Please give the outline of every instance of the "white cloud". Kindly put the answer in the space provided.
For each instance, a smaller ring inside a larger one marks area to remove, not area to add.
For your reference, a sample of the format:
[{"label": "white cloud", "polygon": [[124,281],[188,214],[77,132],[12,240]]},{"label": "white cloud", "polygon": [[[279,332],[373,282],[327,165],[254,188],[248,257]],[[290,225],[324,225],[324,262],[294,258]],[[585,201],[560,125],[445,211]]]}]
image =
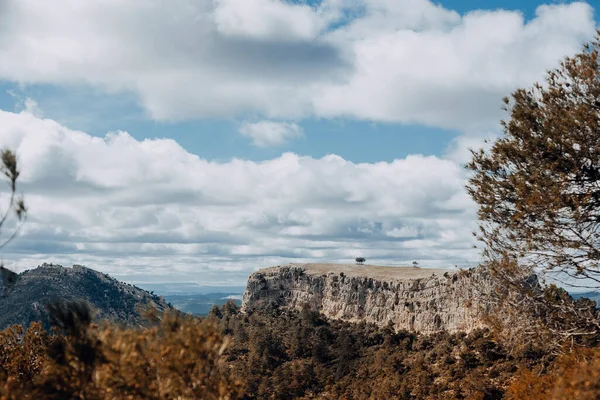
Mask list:
[{"label": "white cloud", "polygon": [[30,98],[26,98],[24,102],[24,109],[28,112],[38,117],[41,117],[42,115],[43,114],[36,101]]},{"label": "white cloud", "polygon": [[290,140],[297,138],[303,137],[303,131],[301,127],[295,123],[267,121],[262,121],[255,123],[245,123],[240,127],[239,132],[243,135],[252,139],[252,143],[256,146],[262,147],[275,146],[281,145]]},{"label": "white cloud", "polygon": [[20,237],[5,249],[4,257],[12,267],[30,268],[43,261],[86,264],[126,279],[174,280],[241,284],[253,269],[289,261],[347,261],[360,253],[375,263],[399,265],[417,259],[425,266],[445,266],[477,260],[477,252],[471,249],[475,208],[463,191],[464,171],[453,161],[432,156],[411,156],[391,162],[353,163],[333,154],[319,159],[286,153],[272,160],[257,162],[235,159],[229,162],[208,161],[187,152],[172,139],[138,140],[123,132],[111,133],[102,138],[71,130],[51,120],[38,118],[29,112],[13,113],[0,111],[0,147],[16,148],[22,169],[22,187],[31,213]]},{"label": "white cloud", "polygon": [[454,138],[449,144],[445,152],[444,158],[452,160],[460,164],[464,164],[470,161],[472,157],[471,150],[475,151],[482,149],[489,150],[495,141],[500,135],[499,133],[492,131],[483,131],[477,132],[465,133]]},{"label": "white cloud", "polygon": [[[581,40],[592,38],[595,28],[591,6],[583,3],[573,3],[569,5],[539,7],[535,19],[524,24],[523,16],[516,12],[500,11],[473,12],[458,19],[452,14],[438,17],[439,21],[434,28],[418,30],[402,28],[407,22],[400,20],[396,26],[387,21],[377,30],[378,23],[388,19],[374,15],[357,21],[335,34],[340,43],[348,42],[347,38],[360,38],[351,42],[356,61],[356,71],[348,81],[324,87],[315,98],[315,110],[322,117],[344,116],[381,121],[393,121],[471,130],[489,128],[501,117],[501,98],[520,86],[529,86],[544,76],[545,70],[557,66],[560,58],[579,49]],[[556,22],[563,17],[568,23]],[[365,25],[373,27],[366,30]]]},{"label": "white cloud", "polygon": [[420,234],[419,233],[418,227],[414,226],[410,226],[412,227],[408,227],[394,228],[386,233],[387,236],[395,238],[407,238],[416,237]]},{"label": "white cloud", "polygon": [[214,14],[217,30],[223,34],[261,39],[276,40],[286,39],[297,40],[310,40],[315,39],[324,27],[324,20],[318,16],[310,6],[303,4],[294,4],[283,2],[279,0],[216,0]]},{"label": "white cloud", "polygon": [[560,58],[578,51],[582,42],[591,39],[595,30],[592,7],[582,2],[539,7],[535,18],[526,23],[518,12],[497,11],[478,11],[462,15],[426,0],[325,0],[318,6],[273,0],[131,1],[127,2],[98,0],[41,2],[33,0],[7,0],[0,3],[0,78],[26,84],[89,85],[103,91],[133,92],[151,116],[162,121],[213,116],[257,115],[266,119],[293,119],[307,117],[344,117],[382,121],[406,122],[461,129],[487,128],[501,117],[500,99],[518,86],[527,86],[542,78],[546,69],[556,66]]},{"label": "white cloud", "polygon": [[422,124],[462,130],[465,134],[455,139],[443,157],[413,155],[389,162],[355,164],[333,154],[319,159],[288,153],[262,163],[236,159],[229,162],[211,162],[189,153],[173,140],[137,140],[125,132],[113,132],[99,139],[44,118],[32,99],[20,100],[24,111],[18,114],[0,111],[0,145],[17,149],[23,168],[23,187],[32,212],[21,237],[3,254],[15,267],[28,268],[44,261],[85,264],[130,279],[175,280],[241,284],[252,269],[289,261],[347,261],[361,254],[379,264],[406,264],[416,259],[424,266],[460,265],[478,258],[470,232],[475,226],[475,207],[464,192],[465,172],[460,165],[469,159],[466,147],[478,147],[502,116],[500,99],[518,86],[530,86],[565,55],[574,53],[594,32],[593,10],[585,2],[539,7],[534,19],[525,22],[519,12],[477,11],[462,15],[426,0],[325,0],[318,6],[274,0],[84,1],[0,0],[0,78],[22,84],[83,85],[99,91],[133,93],[154,120],[177,120],[210,116],[241,116],[265,120],[241,125],[240,132],[258,146],[275,146],[303,135],[298,124],[272,121],[310,117],[347,118]]}]

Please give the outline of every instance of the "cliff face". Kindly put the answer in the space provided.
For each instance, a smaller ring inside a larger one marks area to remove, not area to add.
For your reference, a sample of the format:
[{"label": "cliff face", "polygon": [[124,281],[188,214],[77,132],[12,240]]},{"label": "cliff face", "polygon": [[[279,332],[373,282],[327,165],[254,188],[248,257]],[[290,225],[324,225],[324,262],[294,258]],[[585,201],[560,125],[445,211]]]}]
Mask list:
[{"label": "cliff face", "polygon": [[482,289],[489,285],[484,273],[476,269],[461,271],[422,269],[402,267],[383,267],[327,264],[291,264],[257,271],[250,276],[244,296],[242,309],[246,311],[270,305],[293,307],[299,310],[305,304],[331,318],[355,322],[364,321],[382,326],[392,323],[395,328],[426,333],[431,333],[444,330],[449,332],[468,331],[484,325],[480,317],[487,307],[480,294]]}]

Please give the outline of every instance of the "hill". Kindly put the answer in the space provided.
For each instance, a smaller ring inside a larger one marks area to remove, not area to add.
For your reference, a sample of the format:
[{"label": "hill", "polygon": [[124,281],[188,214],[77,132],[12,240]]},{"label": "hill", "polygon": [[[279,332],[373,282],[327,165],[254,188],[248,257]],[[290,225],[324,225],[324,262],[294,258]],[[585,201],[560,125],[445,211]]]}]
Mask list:
[{"label": "hill", "polygon": [[384,326],[391,324],[396,328],[424,333],[469,331],[484,326],[481,315],[488,305],[480,295],[480,290],[488,290],[489,278],[480,269],[456,270],[403,267],[362,266],[339,264],[290,264],[258,270],[250,276],[244,296],[242,310],[250,310],[273,306],[284,306],[299,310],[306,304],[313,310],[320,312],[329,318],[353,322],[363,322]]},{"label": "hill", "polygon": [[149,305],[161,312],[171,308],[163,298],[132,285],[120,282],[106,274],[82,266],[76,265],[69,267],[45,263],[34,269],[25,271],[17,276],[16,282],[10,286],[6,286],[0,280],[0,330],[12,324],[27,326],[34,321],[40,321],[48,328],[49,322],[45,306],[58,300],[65,301],[86,300],[94,310],[96,321],[107,320],[129,326],[135,326],[144,325],[144,318],[141,313],[144,307]]},{"label": "hill", "polygon": [[201,316],[207,315],[215,305],[220,306],[224,304],[228,301],[235,301],[236,305],[240,306],[243,294],[245,290],[245,286],[225,286],[201,285],[190,282],[165,282],[163,283],[140,283],[139,287],[153,292],[164,297],[167,302],[177,309],[185,313]]},{"label": "hill", "polygon": [[237,306],[241,306],[241,294],[224,292],[224,293],[193,294],[179,295],[165,295],[164,298],[177,309],[185,313],[186,313],[198,316],[206,316],[214,306],[221,306],[229,301],[233,301]]},{"label": "hill", "polygon": [[570,293],[570,294],[574,299],[585,298],[589,299],[595,302],[597,307],[600,307],[600,292],[596,291],[592,291],[588,292],[578,292]]}]

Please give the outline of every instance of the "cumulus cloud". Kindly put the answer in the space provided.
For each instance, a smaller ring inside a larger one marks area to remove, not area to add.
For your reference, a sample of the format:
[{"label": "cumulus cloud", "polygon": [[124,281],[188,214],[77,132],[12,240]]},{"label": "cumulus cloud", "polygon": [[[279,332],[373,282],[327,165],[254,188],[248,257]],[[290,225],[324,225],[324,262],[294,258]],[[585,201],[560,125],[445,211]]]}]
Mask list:
[{"label": "cumulus cloud", "polygon": [[502,116],[500,99],[519,86],[528,86],[544,77],[545,70],[556,66],[560,58],[579,49],[580,41],[591,38],[595,30],[591,6],[584,3],[573,3],[569,5],[539,6],[534,19],[526,23],[520,13],[505,11],[476,11],[461,17],[432,6],[421,11],[423,17],[412,22],[402,18],[392,19],[404,11],[399,7],[390,7],[392,12],[384,17],[377,13],[370,14],[334,33],[340,43],[352,42],[356,71],[347,82],[339,83],[322,88],[314,102],[318,115],[325,117],[345,116],[372,120],[423,124],[465,130],[488,128]]},{"label": "cumulus cloud", "polygon": [[284,39],[291,40],[310,40],[315,39],[323,28],[325,21],[317,15],[311,7],[305,4],[296,4],[284,2],[277,0],[217,0],[214,12],[215,23],[218,31],[227,35],[257,38],[257,39],[278,40]]},{"label": "cumulus cloud", "polygon": [[303,137],[303,131],[301,127],[295,123],[267,121],[261,121],[256,123],[245,123],[240,127],[239,132],[243,135],[251,138],[254,145],[260,147],[277,146],[295,138]]},{"label": "cumulus cloud", "polygon": [[483,149],[487,150],[491,148],[495,140],[499,138],[500,134],[495,131],[482,131],[480,132],[475,132],[465,133],[454,138],[447,147],[444,153],[444,158],[452,160],[462,165],[470,161],[472,157],[471,152]]},{"label": "cumulus cloud", "polygon": [[97,0],[40,2],[31,0],[7,0],[0,3],[0,78],[25,83],[88,85],[103,91],[134,93],[151,117],[160,120],[177,120],[210,116],[235,116],[248,113],[267,119],[284,119],[310,117],[345,117],[378,121],[393,121],[463,129],[487,128],[501,116],[500,99],[518,86],[529,85],[542,78],[545,70],[555,66],[560,58],[579,50],[581,43],[591,38],[595,30],[592,7],[582,2],[538,7],[535,18],[525,22],[521,13],[504,11],[477,11],[462,15],[427,0],[324,0],[317,5],[271,0],[130,1],[126,2]]},{"label": "cumulus cloud", "polygon": [[465,172],[460,165],[468,160],[467,147],[480,147],[501,118],[500,99],[518,86],[529,86],[594,34],[593,8],[582,2],[539,7],[534,18],[526,22],[519,12],[479,10],[462,15],[427,0],[323,0],[315,5],[277,0],[85,1],[0,0],[0,79],[24,84],[81,85],[101,92],[133,94],[152,119],[170,121],[206,117],[243,116],[260,122],[242,124],[239,131],[258,146],[274,146],[304,135],[299,124],[276,121],[310,118],[344,118],[420,124],[458,129],[465,133],[454,140],[442,157],[413,155],[390,162],[354,163],[332,154],[318,159],[289,153],[261,162],[236,159],[224,163],[199,158],[170,139],[137,140],[126,132],[111,132],[101,139],[44,118],[33,99],[20,100],[21,113],[0,112],[0,146],[16,149],[23,168],[23,186],[30,208],[30,217],[19,239],[6,248],[4,256],[14,268],[30,268],[43,261],[86,264],[129,280],[186,281],[240,285],[254,268],[294,261],[322,261],[344,262],[363,255],[372,263],[396,265],[419,261],[420,265],[441,267],[477,261],[479,251],[472,249],[476,209],[464,191]]},{"label": "cumulus cloud", "polygon": [[471,248],[475,208],[463,190],[464,171],[452,160],[431,156],[412,155],[392,162],[353,163],[333,154],[318,159],[287,153],[271,160],[259,162],[236,159],[226,162],[209,161],[189,153],[171,139],[137,140],[125,132],[114,132],[100,138],[69,129],[52,120],[39,118],[27,111],[16,113],[0,111],[0,146],[17,150],[22,170],[22,185],[30,210],[30,216],[19,238],[5,249],[4,257],[12,267],[30,268],[43,261],[86,264],[126,279],[174,280],[241,284],[255,268],[288,262],[321,260],[346,262],[361,254],[374,263],[401,265],[416,259],[424,266],[450,266],[478,260],[477,252]]},{"label": "cumulus cloud", "polygon": [[34,100],[30,98],[26,98],[24,102],[24,109],[28,112],[36,116],[41,117],[43,113],[41,109],[39,108],[38,103]]}]

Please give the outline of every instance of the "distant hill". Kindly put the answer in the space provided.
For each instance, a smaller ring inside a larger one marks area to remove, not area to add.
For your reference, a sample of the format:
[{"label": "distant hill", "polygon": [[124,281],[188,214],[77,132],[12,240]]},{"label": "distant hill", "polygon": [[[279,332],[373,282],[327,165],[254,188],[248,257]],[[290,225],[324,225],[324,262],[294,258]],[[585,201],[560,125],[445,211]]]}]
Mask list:
[{"label": "distant hill", "polygon": [[177,309],[183,312],[199,316],[204,316],[208,314],[215,305],[221,306],[228,301],[234,301],[238,307],[242,305],[242,293],[236,293],[225,292],[223,293],[192,294],[178,295],[165,295],[164,298]]},{"label": "distant hill", "polygon": [[165,283],[139,283],[138,285],[144,289],[154,292],[164,297],[167,302],[180,311],[198,316],[204,316],[208,314],[215,305],[220,306],[231,300],[235,301],[236,305],[241,306],[242,298],[245,290],[245,286],[217,286],[211,285],[209,286],[186,282],[169,282]]},{"label": "distant hill", "polygon": [[574,293],[570,293],[570,294],[574,299],[585,298],[589,299],[596,302],[596,306],[599,307],[600,305],[600,292],[596,291],[590,291],[592,292]]},{"label": "distant hill", "polygon": [[106,274],[82,266],[76,265],[69,267],[45,263],[34,269],[28,270],[18,275],[15,283],[9,286],[0,278],[0,330],[14,324],[28,326],[30,322],[41,321],[47,327],[49,323],[45,305],[58,300],[65,301],[84,300],[88,302],[94,310],[96,320],[108,320],[130,326],[137,326],[146,324],[141,312],[146,305],[154,307],[161,312],[170,308],[163,298],[139,288],[119,281]]},{"label": "distant hill", "polygon": [[169,283],[138,283],[137,285],[145,290],[152,291],[160,295],[166,296],[175,295],[197,295],[222,293],[243,295],[246,288],[245,286],[226,286],[222,285],[218,286],[210,285],[201,285],[194,283],[171,282]]}]

